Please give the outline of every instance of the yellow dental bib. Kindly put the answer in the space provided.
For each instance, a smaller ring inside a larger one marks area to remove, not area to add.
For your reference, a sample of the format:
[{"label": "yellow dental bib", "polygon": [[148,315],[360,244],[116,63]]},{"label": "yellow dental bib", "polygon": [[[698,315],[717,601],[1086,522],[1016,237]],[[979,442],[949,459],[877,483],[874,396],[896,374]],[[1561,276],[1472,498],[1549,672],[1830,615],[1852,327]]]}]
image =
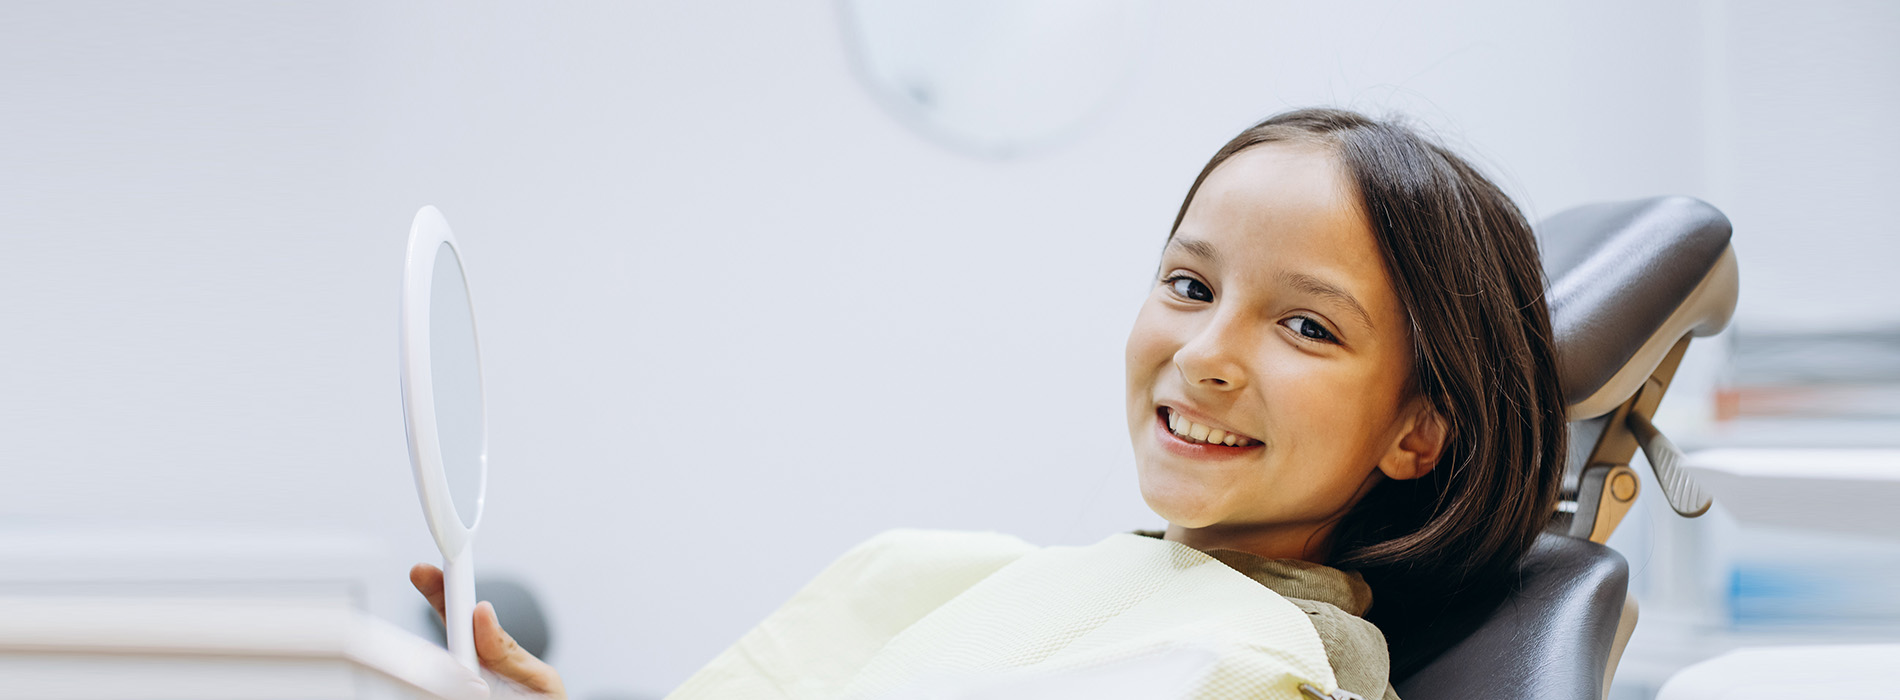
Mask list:
[{"label": "yellow dental bib", "polygon": [[970,681],[1034,683],[1036,688],[1061,689],[1067,677],[1083,688],[1087,680],[1159,659],[1195,659],[1165,698],[1301,698],[1300,683],[1331,694],[1337,685],[1322,644],[1304,612],[1278,594],[1203,553],[1181,544],[1121,533],[1087,547],[1035,547],[1013,537],[983,533],[891,531],[853,549],[668,697],[677,700],[708,698],[865,699],[914,696],[917,689],[950,687]]}]

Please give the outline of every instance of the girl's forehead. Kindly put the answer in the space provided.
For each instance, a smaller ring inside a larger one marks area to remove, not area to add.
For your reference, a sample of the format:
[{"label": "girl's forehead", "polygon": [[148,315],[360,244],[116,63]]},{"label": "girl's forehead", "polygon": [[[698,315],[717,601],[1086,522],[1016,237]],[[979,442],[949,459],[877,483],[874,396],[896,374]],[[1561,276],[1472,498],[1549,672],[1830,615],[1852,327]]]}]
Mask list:
[{"label": "girl's forehead", "polygon": [[1353,181],[1331,150],[1317,144],[1293,143],[1272,143],[1251,147],[1231,156],[1208,175],[1190,203],[1183,227],[1193,223],[1208,233],[1271,232],[1289,228],[1326,228],[1355,232],[1361,228],[1369,236]]},{"label": "girl's forehead", "polygon": [[[1384,282],[1382,255],[1364,216],[1352,180],[1329,150],[1316,145],[1294,143],[1258,145],[1237,153],[1212,171],[1195,195],[1175,237],[1188,246],[1226,258],[1246,259],[1245,266],[1256,269],[1286,266],[1336,268],[1337,274],[1370,275],[1376,282]],[[1194,252],[1173,245],[1169,252]]]}]

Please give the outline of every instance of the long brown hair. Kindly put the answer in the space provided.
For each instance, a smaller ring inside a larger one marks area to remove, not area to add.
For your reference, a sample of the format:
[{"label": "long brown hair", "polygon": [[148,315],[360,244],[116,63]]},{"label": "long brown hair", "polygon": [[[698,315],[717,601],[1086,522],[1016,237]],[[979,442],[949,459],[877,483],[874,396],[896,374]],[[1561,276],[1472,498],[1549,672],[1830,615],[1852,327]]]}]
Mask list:
[{"label": "long brown hair", "polygon": [[1330,564],[1363,572],[1375,588],[1375,621],[1394,612],[1415,618],[1417,612],[1392,609],[1500,584],[1551,519],[1564,466],[1566,422],[1538,247],[1527,219],[1505,194],[1468,162],[1403,125],[1337,109],[1306,109],[1275,115],[1237,135],[1213,156],[1189,191],[1174,225],[1177,230],[1202,182],[1225,160],[1248,147],[1275,142],[1315,143],[1331,150],[1355,180],[1361,205],[1412,328],[1414,388],[1449,422],[1449,439],[1435,470],[1414,481],[1385,480],[1341,517],[1333,531]]}]

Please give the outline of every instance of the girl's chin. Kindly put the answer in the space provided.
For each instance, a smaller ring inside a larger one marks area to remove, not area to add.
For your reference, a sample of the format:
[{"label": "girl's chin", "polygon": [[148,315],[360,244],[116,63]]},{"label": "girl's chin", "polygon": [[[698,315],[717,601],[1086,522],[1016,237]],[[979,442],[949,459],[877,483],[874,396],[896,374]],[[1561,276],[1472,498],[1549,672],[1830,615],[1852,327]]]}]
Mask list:
[{"label": "girl's chin", "polygon": [[1158,475],[1152,475],[1143,470],[1139,480],[1143,500],[1153,512],[1172,525],[1191,529],[1207,527],[1222,522],[1221,499],[1214,497],[1215,493],[1204,485]]},{"label": "girl's chin", "polygon": [[1156,512],[1167,522],[1170,527],[1180,528],[1188,530],[1198,530],[1219,524],[1219,520],[1214,518],[1195,519],[1178,516],[1169,516],[1158,510]]}]

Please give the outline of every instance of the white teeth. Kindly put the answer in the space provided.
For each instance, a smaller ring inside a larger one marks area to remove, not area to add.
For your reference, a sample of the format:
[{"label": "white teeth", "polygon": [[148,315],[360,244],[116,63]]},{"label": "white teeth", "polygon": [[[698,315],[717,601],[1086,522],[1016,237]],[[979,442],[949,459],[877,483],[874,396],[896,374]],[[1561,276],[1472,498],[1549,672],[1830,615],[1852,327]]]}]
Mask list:
[{"label": "white teeth", "polygon": [[1258,443],[1225,431],[1192,422],[1169,409],[1167,413],[1167,421],[1170,431],[1179,436],[1192,441],[1210,444],[1221,444],[1231,446],[1250,446]]}]

